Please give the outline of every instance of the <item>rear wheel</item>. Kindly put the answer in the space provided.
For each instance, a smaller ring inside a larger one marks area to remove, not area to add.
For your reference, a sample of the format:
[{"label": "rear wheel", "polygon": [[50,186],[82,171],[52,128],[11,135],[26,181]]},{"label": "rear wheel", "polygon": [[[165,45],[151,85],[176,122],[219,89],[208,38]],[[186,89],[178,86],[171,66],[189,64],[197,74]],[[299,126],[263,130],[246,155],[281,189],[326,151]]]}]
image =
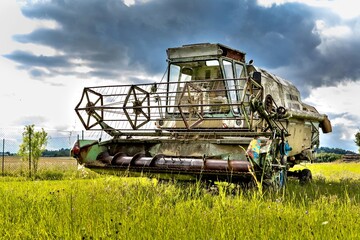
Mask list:
[{"label": "rear wheel", "polygon": [[299,180],[300,184],[306,184],[310,182],[311,182],[312,178],[312,174],[310,170],[308,169],[303,169],[299,174]]}]

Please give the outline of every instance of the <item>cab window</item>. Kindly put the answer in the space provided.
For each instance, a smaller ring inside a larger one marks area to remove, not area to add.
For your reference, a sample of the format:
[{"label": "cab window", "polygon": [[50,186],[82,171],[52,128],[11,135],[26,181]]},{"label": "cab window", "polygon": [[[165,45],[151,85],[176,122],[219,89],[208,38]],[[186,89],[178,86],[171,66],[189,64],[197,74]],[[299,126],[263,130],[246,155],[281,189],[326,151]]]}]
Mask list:
[{"label": "cab window", "polygon": [[[228,91],[231,105],[232,104],[236,104],[238,103],[237,94],[237,89],[233,71],[232,62],[225,60],[223,60],[224,69],[226,81],[228,86]],[[234,105],[232,107],[234,113],[239,113],[239,109],[238,106]]]}]

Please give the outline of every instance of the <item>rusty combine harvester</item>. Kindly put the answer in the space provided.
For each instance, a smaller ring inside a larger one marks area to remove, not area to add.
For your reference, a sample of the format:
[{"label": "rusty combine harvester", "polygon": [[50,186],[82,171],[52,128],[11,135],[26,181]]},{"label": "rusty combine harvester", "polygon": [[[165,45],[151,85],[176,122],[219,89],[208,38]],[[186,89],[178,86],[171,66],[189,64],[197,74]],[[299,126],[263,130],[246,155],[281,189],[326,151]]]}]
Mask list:
[{"label": "rusty combine harvester", "polygon": [[235,50],[222,44],[201,44],[185,45],[181,47],[167,49],[168,65],[165,81],[149,84],[143,84],[89,87],[84,89],[81,99],[75,110],[86,130],[101,130],[113,137],[105,141],[89,140],[78,140],[72,150],[72,155],[80,163],[93,170],[118,172],[139,173],[151,176],[197,179],[213,181],[225,181],[237,183],[249,181],[255,177],[275,186],[282,186],[287,175],[294,175],[302,179],[309,177],[309,171],[290,172],[290,168],[304,160],[314,160],[314,150],[319,146],[319,128],[325,133],[331,132],[331,125],[326,115],[320,113],[313,107],[302,102],[297,88],[289,82],[245,61],[245,53]]}]

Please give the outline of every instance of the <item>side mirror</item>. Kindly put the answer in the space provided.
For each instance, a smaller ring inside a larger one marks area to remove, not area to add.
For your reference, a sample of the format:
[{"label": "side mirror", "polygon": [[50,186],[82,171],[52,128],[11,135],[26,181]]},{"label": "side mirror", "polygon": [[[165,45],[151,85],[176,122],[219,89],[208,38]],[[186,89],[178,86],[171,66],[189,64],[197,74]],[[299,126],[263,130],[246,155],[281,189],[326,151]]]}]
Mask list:
[{"label": "side mirror", "polygon": [[261,84],[261,72],[254,72],[253,75],[253,77],[252,77],[256,83],[257,82],[260,86]]}]

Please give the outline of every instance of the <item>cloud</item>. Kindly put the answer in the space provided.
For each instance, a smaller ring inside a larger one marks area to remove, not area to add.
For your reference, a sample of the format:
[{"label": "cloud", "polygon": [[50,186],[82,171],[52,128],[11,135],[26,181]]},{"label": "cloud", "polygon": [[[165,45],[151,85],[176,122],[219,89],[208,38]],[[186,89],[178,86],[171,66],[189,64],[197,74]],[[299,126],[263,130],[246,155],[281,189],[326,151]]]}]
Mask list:
[{"label": "cloud", "polygon": [[334,115],[339,114],[350,113],[360,118],[360,112],[357,110],[360,109],[360,102],[356,99],[360,92],[360,82],[344,81],[340,82],[333,86],[324,86],[316,88],[312,88],[308,97],[303,100],[311,105],[316,105],[319,111]]},{"label": "cloud", "polygon": [[[38,56],[34,54],[16,51],[4,56],[31,70],[31,76],[38,76],[42,73],[31,68],[41,65],[53,73],[65,75],[76,74],[74,61],[78,59],[89,69],[87,77],[114,78],[121,75],[122,71],[145,72],[149,75],[159,74],[165,70],[165,48],[199,42],[219,42],[247,52],[257,65],[273,70],[296,83],[305,82],[309,85],[318,86],[338,81],[339,77],[345,76],[353,80],[360,74],[352,68],[360,61],[359,53],[355,51],[346,51],[352,60],[350,65],[344,61],[338,61],[343,55],[347,43],[357,47],[357,43],[345,38],[332,49],[331,37],[324,38],[329,31],[325,30],[343,22],[327,9],[313,8],[304,4],[290,3],[265,7],[259,5],[254,1],[247,1],[185,0],[130,1],[127,5],[121,1],[115,0],[102,1],[98,0],[80,1],[63,1],[26,1],[21,12],[30,19],[43,20],[57,23],[52,28],[44,27],[38,28],[27,34],[19,34],[13,37],[16,41],[26,44],[35,44],[52,48],[58,53],[54,56]],[[328,72],[329,64],[338,66],[339,71]],[[316,23],[322,19],[324,28],[318,29]],[[350,30],[355,26],[356,22],[348,22]]]},{"label": "cloud", "polygon": [[[349,120],[345,118],[350,116],[343,115],[345,116],[342,118],[331,118],[333,126],[333,130],[331,134],[321,134],[320,137],[320,146],[324,146],[336,148],[341,148],[352,151],[357,152],[358,148],[354,142],[356,132],[358,132],[360,128],[357,128],[356,124],[350,122],[350,126],[346,124],[349,123]],[[349,117],[353,117],[355,116],[351,116]],[[359,118],[356,119],[360,120]]]},{"label": "cloud", "polygon": [[60,67],[58,68],[69,67],[70,65],[69,63],[64,57],[60,56],[42,56],[44,55],[37,56],[29,52],[19,51],[14,51],[13,53],[4,55],[6,57],[10,59],[19,63],[24,66],[41,67],[49,68],[50,69],[54,67]]},{"label": "cloud", "polygon": [[344,21],[327,8],[316,8],[300,3],[286,3],[264,7],[253,1],[243,1],[182,0],[133,1],[127,4],[117,0],[109,0],[105,2],[97,0],[85,1],[30,1],[21,8],[23,13],[27,18],[55,22],[54,27],[41,27],[28,34],[19,34],[13,37],[16,41],[26,44],[35,44],[56,49],[57,56],[38,56],[16,51],[4,56],[31,70],[32,77],[43,76],[41,72],[31,68],[41,64],[56,75],[77,75],[76,64],[71,64],[79,58],[89,70],[85,76],[84,72],[78,76],[110,79],[120,77],[123,71],[146,72],[149,76],[159,74],[165,70],[165,48],[198,42],[219,42],[244,51],[259,65],[300,85],[313,86],[330,85],[344,78],[355,80],[360,78],[360,72],[356,68],[360,63],[360,52],[353,50],[359,48],[359,42],[352,37],[340,38],[336,33],[344,33],[348,36],[358,35],[359,30],[358,21],[351,20]]},{"label": "cloud", "polygon": [[37,126],[41,126],[45,125],[45,124],[47,120],[45,117],[41,116],[28,116],[18,120],[16,125],[22,126],[31,125],[33,124]]},{"label": "cloud", "polygon": [[262,6],[266,7],[270,7],[276,5],[280,5],[288,3],[294,3],[296,2],[309,5],[309,6],[327,8],[331,11],[335,13],[345,19],[349,19],[354,18],[360,15],[359,11],[355,8],[353,6],[357,5],[357,0],[330,0],[332,1],[326,0],[257,0],[257,3]]},{"label": "cloud", "polygon": [[325,86],[314,88],[312,88],[308,97],[303,100],[310,105],[317,106],[318,111],[328,114],[333,127],[333,132],[322,136],[322,145],[334,147],[343,146],[341,147],[354,151],[358,151],[354,142],[354,134],[360,130],[360,102],[356,100],[360,90],[360,82],[344,81],[345,82],[340,82],[334,86]]}]

